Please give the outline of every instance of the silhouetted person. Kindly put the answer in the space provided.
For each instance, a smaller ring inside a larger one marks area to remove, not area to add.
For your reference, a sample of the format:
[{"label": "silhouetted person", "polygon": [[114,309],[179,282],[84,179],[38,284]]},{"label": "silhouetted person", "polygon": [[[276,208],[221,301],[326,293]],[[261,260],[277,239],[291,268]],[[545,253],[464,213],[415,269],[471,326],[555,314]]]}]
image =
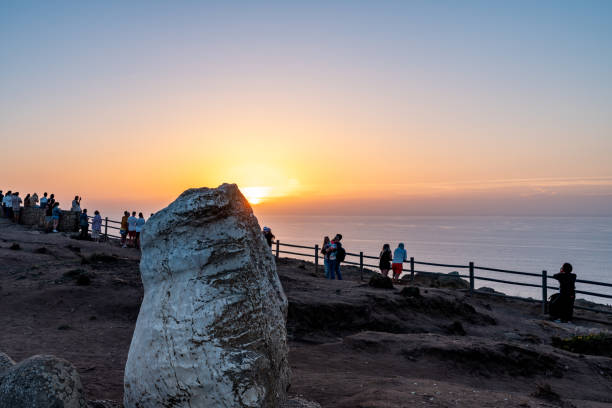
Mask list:
[{"label": "silhouetted person", "polygon": [[121,244],[124,249],[127,245],[128,225],[129,211],[124,211],[124,214],[121,220],[120,234],[121,238]]},{"label": "silhouetted person", "polygon": [[38,207],[39,198],[36,192],[30,197],[30,206],[33,207]]},{"label": "silhouetted person", "polygon": [[336,279],[336,274],[338,280],[342,280],[342,277],[340,269],[340,264],[344,260],[346,253],[341,243],[342,236],[341,234],[337,234],[331,242],[328,250],[330,267],[329,279]]},{"label": "silhouetted person", "polygon": [[142,230],[146,222],[144,218],[144,216],[142,212],[140,212],[138,218],[136,222],[136,246],[139,250],[140,248],[140,238]]},{"label": "silhouetted person", "polygon": [[264,227],[263,230],[263,234],[270,248],[271,248],[275,237],[269,227]]},{"label": "silhouetted person", "polygon": [[89,220],[88,217],[87,213],[87,209],[83,209],[83,210],[79,217],[79,224],[81,229],[80,238],[83,239],[88,239]]},{"label": "silhouetted person", "polygon": [[325,236],[324,239],[321,251],[324,256],[324,266],[325,278],[329,280],[330,272],[330,262],[328,250],[330,248],[331,242],[329,236]]},{"label": "silhouetted person", "polygon": [[136,244],[136,230],[137,220],[136,213],[134,210],[129,218],[128,216],[128,237],[127,242],[128,246],[135,246]]},{"label": "silhouetted person", "polygon": [[81,212],[80,201],[81,203],[81,197],[77,196],[76,195],[74,199],[72,202],[71,211],[76,212]]},{"label": "silhouetted person", "polygon": [[43,196],[40,200],[40,208],[45,209],[46,209],[47,204],[48,200],[47,196],[47,192],[44,192]]},{"label": "silhouetted person", "polygon": [[571,264],[567,263],[564,263],[559,272],[552,277],[559,281],[560,286],[559,291],[559,295],[555,301],[550,304],[550,313],[553,318],[557,318],[562,322],[567,322],[572,320],[573,316],[573,310],[575,299],[575,290],[576,274],[572,273],[573,268]]},{"label": "silhouetted person", "polygon": [[101,235],[102,218],[98,210],[95,210],[94,215],[94,217],[92,221],[92,239],[94,239],[98,243]]},{"label": "silhouetted person", "polygon": [[[56,233],[58,232],[57,227],[58,229],[60,214],[61,216],[61,210],[59,206],[59,202],[55,202],[54,198],[52,207],[51,214],[53,225],[53,232]],[[53,197],[53,194],[50,196]]]},{"label": "silhouetted person", "polygon": [[20,217],[20,204],[22,203],[22,199],[19,196],[19,192],[15,192],[12,196],[11,201],[14,220],[15,223],[19,223]]},{"label": "silhouetted person", "polygon": [[379,256],[379,267],[383,276],[387,277],[390,269],[391,269],[392,253],[389,244],[384,244]]}]

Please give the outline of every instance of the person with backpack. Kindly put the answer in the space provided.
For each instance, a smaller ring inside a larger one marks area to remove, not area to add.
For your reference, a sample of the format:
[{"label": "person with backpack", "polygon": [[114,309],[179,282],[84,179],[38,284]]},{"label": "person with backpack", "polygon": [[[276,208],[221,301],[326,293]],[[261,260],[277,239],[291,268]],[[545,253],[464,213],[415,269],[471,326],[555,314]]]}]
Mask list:
[{"label": "person with backpack", "polygon": [[391,266],[392,254],[389,244],[384,244],[379,256],[379,267],[383,276],[388,277],[389,270],[391,270]]},{"label": "person with backpack", "polygon": [[329,236],[325,236],[324,239],[321,249],[321,252],[324,257],[324,268],[325,278],[329,280],[330,272],[330,262],[328,250],[331,244],[330,245],[330,240]]},{"label": "person with backpack", "polygon": [[564,263],[561,268],[559,273],[553,275],[553,278],[559,281],[560,286],[558,295],[552,300],[549,306],[549,311],[552,318],[559,322],[567,323],[571,321],[573,317],[573,311],[575,299],[575,290],[576,274],[572,273],[573,268],[570,263]]},{"label": "person with backpack", "polygon": [[330,261],[330,266],[329,279],[334,280],[336,275],[338,280],[342,280],[342,277],[340,269],[340,263],[344,261],[346,254],[346,252],[342,246],[341,242],[342,236],[341,234],[337,234],[331,242],[328,250]]},{"label": "person with backpack", "polygon": [[397,282],[403,270],[403,264],[407,259],[407,253],[405,249],[403,243],[399,243],[397,248],[394,250],[392,262],[393,278],[394,281]]}]

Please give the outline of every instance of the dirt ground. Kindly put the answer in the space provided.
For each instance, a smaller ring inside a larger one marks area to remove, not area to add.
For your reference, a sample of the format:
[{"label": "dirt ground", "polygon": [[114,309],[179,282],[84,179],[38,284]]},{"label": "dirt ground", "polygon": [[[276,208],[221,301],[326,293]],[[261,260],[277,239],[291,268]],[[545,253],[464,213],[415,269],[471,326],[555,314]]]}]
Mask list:
[{"label": "dirt ground", "polygon": [[[545,319],[538,304],[483,295],[468,296],[466,290],[431,287],[422,281],[418,293],[403,291],[404,286],[398,285],[393,289],[376,289],[359,280],[359,272],[353,268],[344,268],[345,281],[326,281],[311,263],[283,258],[278,261],[278,271],[290,304],[288,322],[292,376],[291,395],[318,402],[324,407],[388,408],[393,407],[612,407],[612,357],[570,353],[551,346],[552,338],[608,331],[612,328],[612,319],[595,313],[578,312],[574,324],[556,324]],[[67,234],[47,234],[0,220],[0,350],[18,361],[36,354],[51,354],[70,360],[79,371],[88,399],[122,401],[123,371],[143,291],[138,269],[139,253],[133,249],[123,249],[115,244],[74,240]]]}]

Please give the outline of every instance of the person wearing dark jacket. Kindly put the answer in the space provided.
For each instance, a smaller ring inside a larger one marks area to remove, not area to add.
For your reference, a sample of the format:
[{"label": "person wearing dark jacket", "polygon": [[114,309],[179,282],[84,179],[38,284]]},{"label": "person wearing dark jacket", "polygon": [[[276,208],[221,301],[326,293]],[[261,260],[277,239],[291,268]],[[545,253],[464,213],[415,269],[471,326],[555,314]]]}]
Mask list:
[{"label": "person wearing dark jacket", "polygon": [[263,234],[266,241],[270,248],[272,247],[272,243],[274,242],[275,237],[269,227],[264,227],[263,230]]},{"label": "person wearing dark jacket", "polygon": [[379,267],[383,276],[387,277],[390,269],[391,269],[392,253],[390,249],[390,244],[384,244],[379,256]]},{"label": "person wearing dark jacket", "polygon": [[87,213],[87,209],[84,209],[81,213],[79,217],[79,224],[81,229],[80,238],[83,239],[88,239],[88,235],[89,221]]},{"label": "person wearing dark jacket", "polygon": [[572,320],[573,316],[573,310],[575,298],[575,290],[576,274],[572,273],[572,265],[568,263],[564,263],[559,272],[552,277],[557,280],[558,280],[560,285],[559,294],[555,301],[550,303],[550,312],[551,316],[558,319],[562,322],[567,322]]}]

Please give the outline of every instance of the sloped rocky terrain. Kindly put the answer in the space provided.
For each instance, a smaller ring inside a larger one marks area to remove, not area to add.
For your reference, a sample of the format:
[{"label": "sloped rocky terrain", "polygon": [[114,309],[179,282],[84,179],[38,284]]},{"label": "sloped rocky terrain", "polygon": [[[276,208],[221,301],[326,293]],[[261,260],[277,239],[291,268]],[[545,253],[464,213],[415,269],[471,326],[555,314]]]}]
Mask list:
[{"label": "sloped rocky terrain", "polygon": [[[578,312],[575,324],[557,324],[546,320],[537,304],[479,294],[468,296],[461,283],[449,278],[434,284],[430,279],[420,279],[415,286],[396,285],[392,290],[368,286],[369,271],[362,282],[357,268],[344,268],[345,281],[325,281],[321,267],[317,272],[312,263],[282,258],[277,263],[278,272],[289,302],[288,329],[292,375],[290,394],[326,407],[561,407],[612,407],[612,359],[603,355],[578,354],[552,346],[553,339],[604,332],[612,328],[612,319],[594,313]],[[68,360],[77,368],[90,406],[116,407],[123,397],[123,374],[131,338],[142,297],[138,252],[111,244],[75,240],[64,234],[45,234],[0,220],[0,350],[18,362],[36,354],[49,354]]]}]

